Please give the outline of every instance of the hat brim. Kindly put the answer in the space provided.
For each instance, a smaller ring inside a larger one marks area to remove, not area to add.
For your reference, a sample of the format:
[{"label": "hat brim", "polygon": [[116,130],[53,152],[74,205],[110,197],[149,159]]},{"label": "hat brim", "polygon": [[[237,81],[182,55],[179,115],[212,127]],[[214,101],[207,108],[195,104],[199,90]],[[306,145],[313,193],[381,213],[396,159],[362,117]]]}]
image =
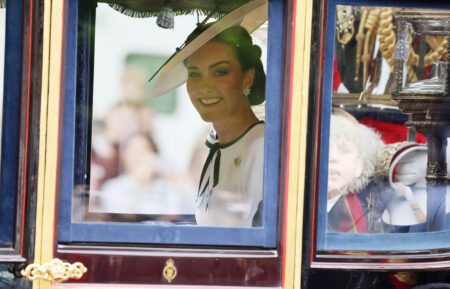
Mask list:
[{"label": "hat brim", "polygon": [[151,89],[150,94],[153,97],[158,97],[183,84],[187,79],[187,70],[184,65],[183,61],[205,44],[221,32],[226,29],[232,26],[239,25],[246,29],[250,34],[267,21],[268,15],[268,0],[255,0],[241,6],[218,20],[212,25],[178,52],[165,64]]},{"label": "hat brim", "polygon": [[396,166],[400,161],[401,160],[409,154],[416,151],[420,152],[425,155],[427,155],[428,151],[427,146],[423,145],[415,144],[409,144],[411,145],[407,145],[397,152],[392,158],[389,170],[389,182],[391,186],[393,185],[394,173]]}]

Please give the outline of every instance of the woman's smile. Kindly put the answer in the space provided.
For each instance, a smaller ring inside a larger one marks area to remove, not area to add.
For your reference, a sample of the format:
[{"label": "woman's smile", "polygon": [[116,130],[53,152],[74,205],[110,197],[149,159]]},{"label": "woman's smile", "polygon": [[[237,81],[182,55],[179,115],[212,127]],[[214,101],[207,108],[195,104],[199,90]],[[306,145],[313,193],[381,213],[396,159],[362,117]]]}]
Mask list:
[{"label": "woman's smile", "polygon": [[222,98],[220,97],[215,97],[211,98],[200,98],[198,99],[201,104],[206,105],[212,105],[217,104],[222,101]]}]

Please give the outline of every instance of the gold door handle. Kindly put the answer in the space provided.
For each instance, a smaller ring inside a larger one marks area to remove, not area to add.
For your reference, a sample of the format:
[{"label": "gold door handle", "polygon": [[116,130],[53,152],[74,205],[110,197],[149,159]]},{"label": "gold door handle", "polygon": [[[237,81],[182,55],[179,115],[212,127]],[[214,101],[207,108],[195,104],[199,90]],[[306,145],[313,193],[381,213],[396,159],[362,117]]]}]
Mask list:
[{"label": "gold door handle", "polygon": [[51,261],[42,265],[32,264],[28,265],[24,270],[21,270],[21,274],[26,278],[31,281],[38,279],[43,279],[50,282],[54,283],[58,283],[63,282],[69,279],[80,279],[87,270],[87,269],[82,263],[78,262],[71,264],[67,262],[63,262],[62,260],[56,258]]}]

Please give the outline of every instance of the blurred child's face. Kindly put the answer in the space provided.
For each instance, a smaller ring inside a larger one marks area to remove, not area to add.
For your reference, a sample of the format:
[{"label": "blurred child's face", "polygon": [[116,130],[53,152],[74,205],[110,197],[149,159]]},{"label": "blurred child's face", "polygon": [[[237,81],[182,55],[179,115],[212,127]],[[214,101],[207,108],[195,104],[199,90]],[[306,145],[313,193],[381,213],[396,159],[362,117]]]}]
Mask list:
[{"label": "blurred child's face", "polygon": [[346,191],[348,187],[354,179],[360,177],[362,173],[362,166],[363,168],[362,160],[358,155],[358,153],[356,145],[350,141],[341,137],[331,136],[330,141],[329,156],[328,179],[328,192],[333,192],[338,191],[343,193],[347,193]]},{"label": "blurred child's face", "polygon": [[155,171],[155,165],[153,160],[155,151],[152,145],[146,137],[140,135],[136,135],[131,138],[125,145],[123,149],[122,155],[122,159],[125,172],[140,181],[150,180],[153,176]]},{"label": "blurred child's face", "polygon": [[106,117],[105,121],[106,135],[110,142],[114,143],[118,143],[123,140],[124,136],[128,136],[138,131],[139,122],[138,115],[135,109],[125,105],[121,105],[113,108]]}]

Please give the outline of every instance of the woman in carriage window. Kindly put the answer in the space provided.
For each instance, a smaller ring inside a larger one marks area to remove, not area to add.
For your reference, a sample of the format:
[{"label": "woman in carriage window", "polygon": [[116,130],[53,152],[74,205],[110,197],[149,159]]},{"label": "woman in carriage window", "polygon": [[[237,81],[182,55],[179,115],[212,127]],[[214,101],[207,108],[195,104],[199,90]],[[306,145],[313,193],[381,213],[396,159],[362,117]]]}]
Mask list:
[{"label": "woman in carriage window", "polygon": [[[261,212],[263,193],[264,122],[258,119],[251,106],[263,103],[265,99],[265,74],[261,60],[261,48],[254,44],[249,33],[264,23],[267,18],[267,8],[262,14],[259,8],[267,1],[253,1],[254,9],[244,6],[235,11],[232,18],[226,16],[214,23],[200,24],[187,38],[185,47],[174,55],[165,65],[152,90],[153,96],[159,96],[186,81],[187,90],[191,101],[203,120],[212,124],[213,129],[207,136],[206,145],[211,149],[202,169],[197,198],[196,223],[202,226],[221,226],[242,227],[261,226]],[[245,26],[238,25],[244,16],[258,19]],[[236,18],[241,9],[242,15]]]}]

